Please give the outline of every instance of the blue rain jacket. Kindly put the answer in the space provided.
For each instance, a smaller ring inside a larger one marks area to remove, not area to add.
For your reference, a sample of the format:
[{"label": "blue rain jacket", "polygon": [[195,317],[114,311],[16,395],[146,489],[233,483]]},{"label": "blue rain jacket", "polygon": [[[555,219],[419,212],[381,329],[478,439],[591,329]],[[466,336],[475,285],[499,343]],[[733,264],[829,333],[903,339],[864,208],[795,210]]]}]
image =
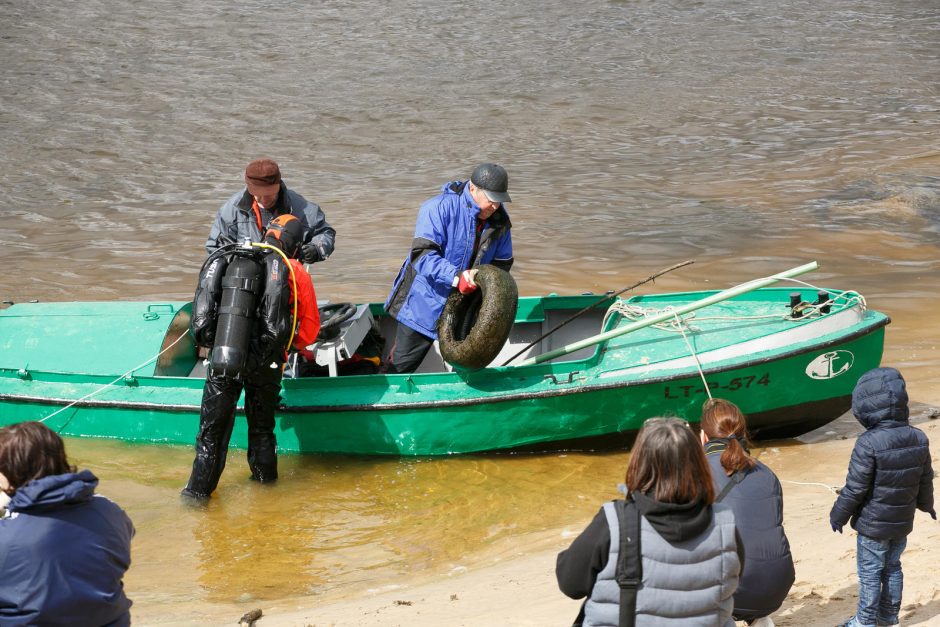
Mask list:
[{"label": "blue rain jacket", "polygon": [[135,531],[131,520],[119,506],[106,498],[93,494],[99,480],[87,469],[77,473],[49,476],[30,482],[18,489],[7,506],[7,514],[0,521],[0,624],[5,627],[39,625],[46,627],[84,625],[122,627],[130,624],[130,600],[125,596],[122,579],[130,564],[130,543]]},{"label": "blue rain jacket", "polygon": [[489,263],[508,271],[513,263],[510,219],[502,204],[483,225],[477,253],[473,256],[479,206],[472,200],[467,182],[453,181],[442,186],[441,194],[426,201],[420,207],[410,256],[404,261],[385,304],[385,310],[400,323],[433,339],[437,338],[437,323],[457,276],[464,270],[479,265]]}]

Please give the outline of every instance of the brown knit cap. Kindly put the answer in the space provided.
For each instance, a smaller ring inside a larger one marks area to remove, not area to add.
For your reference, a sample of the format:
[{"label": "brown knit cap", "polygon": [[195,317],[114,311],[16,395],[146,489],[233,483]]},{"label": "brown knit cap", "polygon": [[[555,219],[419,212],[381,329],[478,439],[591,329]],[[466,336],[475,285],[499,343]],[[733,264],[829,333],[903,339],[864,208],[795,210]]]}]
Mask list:
[{"label": "brown knit cap", "polygon": [[260,158],[254,160],[249,163],[245,171],[245,181],[247,185],[249,193],[254,196],[263,196],[278,193],[280,188],[281,176],[278,164],[270,158]]}]

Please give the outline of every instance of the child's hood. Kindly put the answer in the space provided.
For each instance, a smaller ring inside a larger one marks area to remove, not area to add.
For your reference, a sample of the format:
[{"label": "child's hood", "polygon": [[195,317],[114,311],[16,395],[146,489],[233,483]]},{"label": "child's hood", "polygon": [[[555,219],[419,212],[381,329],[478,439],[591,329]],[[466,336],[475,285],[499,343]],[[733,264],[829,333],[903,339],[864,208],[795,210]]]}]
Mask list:
[{"label": "child's hood", "polygon": [[855,387],[852,396],[852,411],[857,420],[868,430],[879,425],[889,426],[885,423],[907,424],[909,415],[908,396],[904,379],[896,369],[887,367],[874,369],[862,375]]}]

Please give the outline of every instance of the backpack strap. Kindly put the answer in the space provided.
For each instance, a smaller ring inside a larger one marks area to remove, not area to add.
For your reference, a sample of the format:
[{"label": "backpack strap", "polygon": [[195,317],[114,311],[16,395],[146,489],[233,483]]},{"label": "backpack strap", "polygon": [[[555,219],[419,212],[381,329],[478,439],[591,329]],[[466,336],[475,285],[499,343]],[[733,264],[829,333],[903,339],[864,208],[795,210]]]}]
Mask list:
[{"label": "backpack strap", "polygon": [[729,493],[733,487],[742,482],[745,477],[745,470],[739,470],[732,474],[728,483],[726,483],[723,489],[716,497],[714,502],[717,503],[721,501]]},{"label": "backpack strap", "polygon": [[620,546],[615,576],[617,582],[620,588],[620,616],[619,623],[620,627],[633,627],[635,622],[637,589],[641,580],[642,570],[640,540],[640,513],[634,501],[628,495],[628,500],[615,500],[615,509],[620,527]]}]

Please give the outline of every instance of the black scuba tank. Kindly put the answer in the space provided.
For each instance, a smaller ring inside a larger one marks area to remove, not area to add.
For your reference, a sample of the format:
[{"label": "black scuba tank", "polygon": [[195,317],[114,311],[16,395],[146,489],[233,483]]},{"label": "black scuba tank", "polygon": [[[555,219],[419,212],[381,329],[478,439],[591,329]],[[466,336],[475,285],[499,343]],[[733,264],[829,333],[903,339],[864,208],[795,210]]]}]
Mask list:
[{"label": "black scuba tank", "polygon": [[193,300],[190,328],[197,345],[210,348],[214,345],[218,316],[218,310],[221,302],[222,284],[228,264],[228,259],[224,256],[219,256],[206,264],[201,270]]},{"label": "black scuba tank", "polygon": [[230,377],[235,377],[242,373],[246,364],[251,336],[256,317],[257,299],[262,287],[262,264],[253,256],[237,256],[227,267],[222,282],[222,296],[218,314],[214,345],[210,354],[210,366],[215,374]]}]

